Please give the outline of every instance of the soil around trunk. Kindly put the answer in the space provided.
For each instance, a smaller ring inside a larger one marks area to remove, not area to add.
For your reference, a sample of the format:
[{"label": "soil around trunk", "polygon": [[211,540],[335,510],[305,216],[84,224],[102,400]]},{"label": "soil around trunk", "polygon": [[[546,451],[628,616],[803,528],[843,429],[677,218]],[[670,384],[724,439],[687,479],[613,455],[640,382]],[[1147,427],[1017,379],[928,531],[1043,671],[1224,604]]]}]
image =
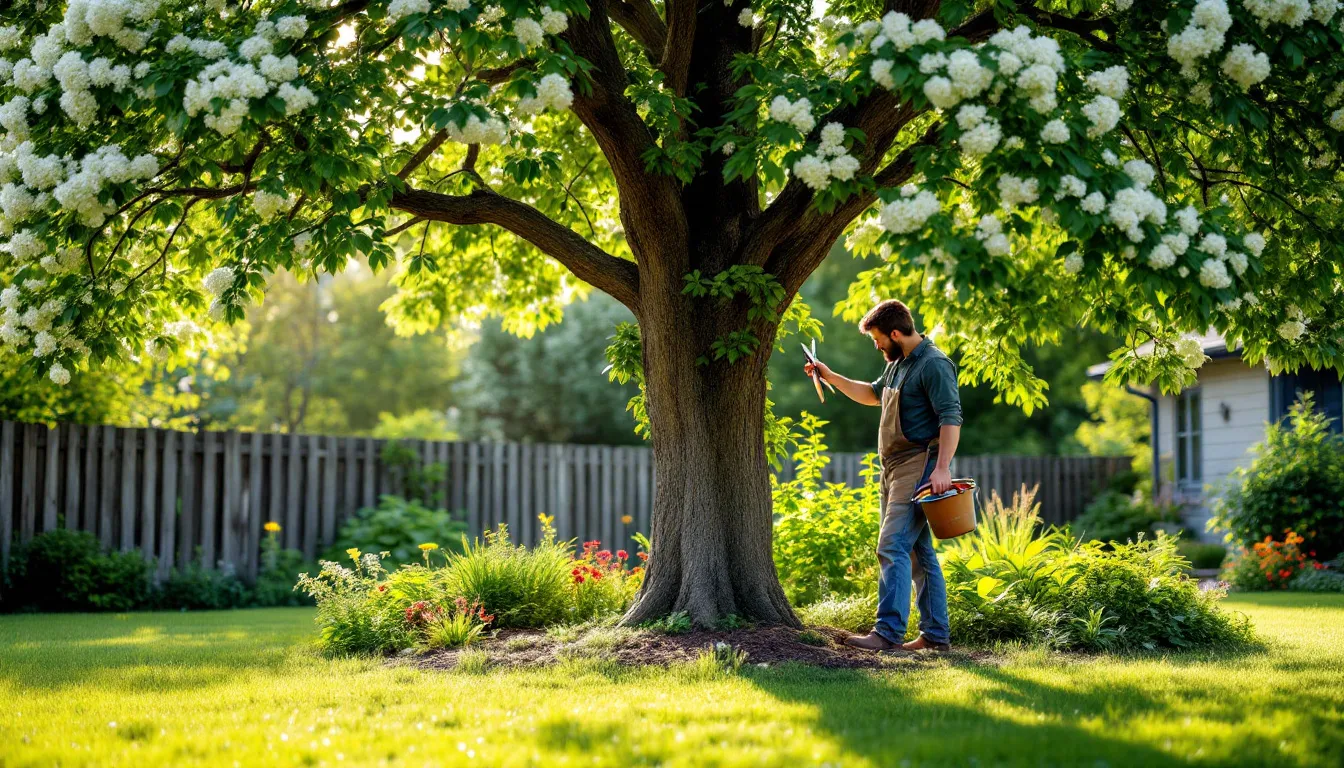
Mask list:
[{"label": "soil around trunk", "polygon": [[[694,661],[700,654],[723,642],[746,655],[745,665],[770,667],[789,662],[824,668],[885,669],[971,660],[984,661],[993,657],[989,652],[955,650],[950,653],[892,651],[877,653],[847,647],[841,644],[848,632],[824,627],[799,631],[782,625],[722,631],[695,630],[680,635],[619,627],[601,627],[578,630],[504,630],[471,646],[470,653],[485,653],[487,667],[514,668],[540,667],[587,658],[610,661],[628,667],[667,666]],[[463,649],[446,649],[411,656],[398,660],[425,669],[456,669]]]}]

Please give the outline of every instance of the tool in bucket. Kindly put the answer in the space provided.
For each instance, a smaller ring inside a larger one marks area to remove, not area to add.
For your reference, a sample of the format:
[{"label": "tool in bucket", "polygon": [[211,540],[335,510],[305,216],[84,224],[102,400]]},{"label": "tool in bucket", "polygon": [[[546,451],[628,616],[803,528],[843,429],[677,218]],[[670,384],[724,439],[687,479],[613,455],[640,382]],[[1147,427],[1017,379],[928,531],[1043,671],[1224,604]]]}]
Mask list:
[{"label": "tool in bucket", "polygon": [[935,537],[941,540],[953,538],[972,532],[976,529],[975,498],[976,482],[970,478],[958,478],[952,480],[952,488],[941,494],[933,494],[931,485],[926,484],[916,491],[912,501],[920,505]]},{"label": "tool in bucket", "polygon": [[[833,393],[837,390],[827,381],[823,381],[818,373],[814,370],[811,376],[818,395],[821,402],[825,402],[824,394],[821,387],[823,383]],[[816,341],[814,338],[811,343],[812,345],[810,351],[806,344],[801,345],[807,362],[815,366],[818,362],[816,355]]]}]

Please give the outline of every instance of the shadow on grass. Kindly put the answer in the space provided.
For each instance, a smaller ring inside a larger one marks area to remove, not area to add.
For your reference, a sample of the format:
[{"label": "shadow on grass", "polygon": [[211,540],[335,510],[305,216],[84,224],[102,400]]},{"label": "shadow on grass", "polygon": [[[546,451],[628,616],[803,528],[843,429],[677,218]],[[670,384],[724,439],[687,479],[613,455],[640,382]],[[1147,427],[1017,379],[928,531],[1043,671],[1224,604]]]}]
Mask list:
[{"label": "shadow on grass", "polygon": [[196,688],[251,675],[279,672],[295,663],[296,656],[311,652],[305,647],[312,636],[312,609],[293,608],[189,613],[65,614],[0,616],[0,679],[25,687],[44,689],[94,685],[124,690],[167,691]]}]

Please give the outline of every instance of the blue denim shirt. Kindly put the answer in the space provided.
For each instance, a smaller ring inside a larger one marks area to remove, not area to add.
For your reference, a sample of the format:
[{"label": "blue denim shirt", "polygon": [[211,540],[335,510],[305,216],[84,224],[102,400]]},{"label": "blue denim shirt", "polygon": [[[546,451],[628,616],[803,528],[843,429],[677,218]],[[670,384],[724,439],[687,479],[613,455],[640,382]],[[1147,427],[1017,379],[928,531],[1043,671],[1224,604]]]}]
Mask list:
[{"label": "blue denim shirt", "polygon": [[[871,383],[874,393],[881,399],[883,387],[901,389],[899,400],[901,429],[907,440],[918,443],[926,443],[938,437],[941,426],[962,424],[962,412],[958,390],[956,365],[926,336],[908,356],[888,364],[882,376]],[[915,380],[905,380],[923,356],[930,356],[927,362],[918,368]]]}]

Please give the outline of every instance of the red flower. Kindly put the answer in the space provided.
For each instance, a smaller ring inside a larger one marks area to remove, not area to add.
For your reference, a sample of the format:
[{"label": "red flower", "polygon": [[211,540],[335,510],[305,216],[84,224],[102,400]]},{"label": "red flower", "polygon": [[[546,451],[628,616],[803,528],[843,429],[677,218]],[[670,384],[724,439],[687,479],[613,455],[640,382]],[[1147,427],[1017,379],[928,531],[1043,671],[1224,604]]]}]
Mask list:
[{"label": "red flower", "polygon": [[608,550],[602,550],[596,553],[596,557],[599,562],[604,563],[608,561],[612,558],[612,553]]},{"label": "red flower", "polygon": [[641,551],[637,553],[637,555],[641,561],[645,561],[646,562],[649,558],[649,553]]},{"label": "red flower", "polygon": [[592,540],[584,543],[584,549],[586,554],[590,550],[595,550],[601,547],[601,543],[599,540]]},{"label": "red flower", "polygon": [[571,572],[572,575],[576,576],[580,574],[581,572],[579,568],[574,568]]},{"label": "red flower", "polygon": [[377,591],[381,593],[386,591],[387,589],[387,585],[385,584],[381,584],[377,587]]},{"label": "red flower", "polygon": [[584,576],[580,575],[575,575],[574,578],[575,583],[583,584],[585,580]]},{"label": "red flower", "polygon": [[629,556],[627,550],[619,550],[616,552],[616,556],[619,560],[623,561],[627,560]]},{"label": "red flower", "polygon": [[591,577],[594,581],[598,581],[602,578],[602,574],[598,571],[594,570],[591,573]]},{"label": "red flower", "polygon": [[1316,570],[1323,570],[1325,567],[1322,563],[1318,562],[1313,562],[1313,565]]},{"label": "red flower", "polygon": [[1279,576],[1286,579],[1291,575],[1291,571],[1285,569],[1279,571]]}]

